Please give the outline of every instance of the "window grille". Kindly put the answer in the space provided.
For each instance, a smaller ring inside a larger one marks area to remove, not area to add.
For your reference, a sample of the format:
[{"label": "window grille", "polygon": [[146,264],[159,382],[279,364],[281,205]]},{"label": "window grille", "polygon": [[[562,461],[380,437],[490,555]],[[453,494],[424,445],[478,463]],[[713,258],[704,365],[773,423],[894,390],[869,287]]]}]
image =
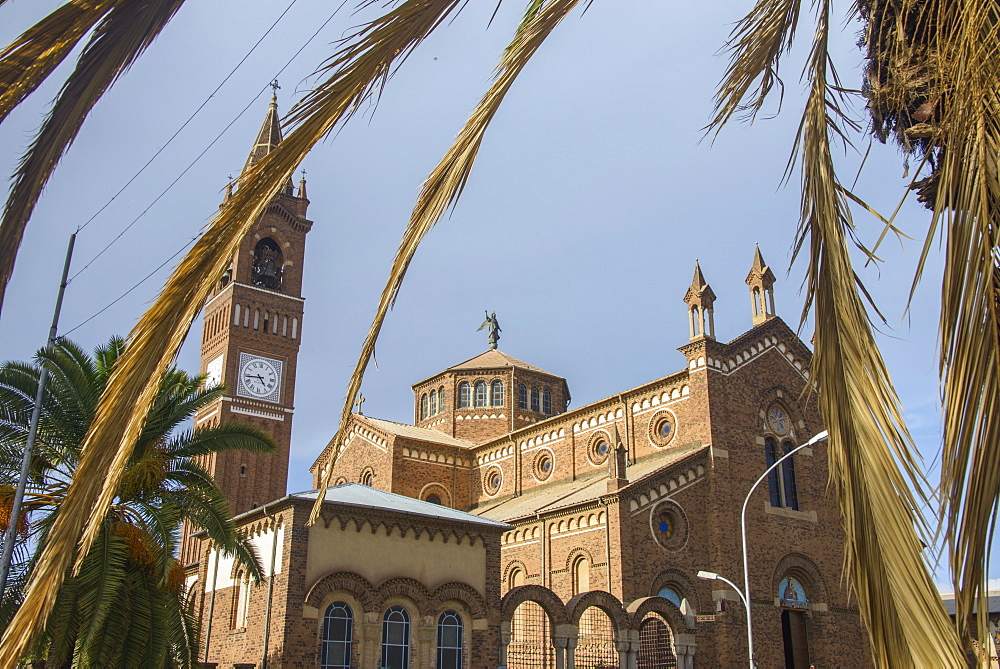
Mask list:
[{"label": "window grille", "polygon": [[462,669],[463,665],[462,651],[463,647],[463,622],[457,612],[451,610],[443,612],[438,621],[437,640],[437,669]]},{"label": "window grille", "polygon": [[429,413],[429,402],[427,394],[422,394],[420,402],[420,419],[422,420],[428,417]]},{"label": "window grille", "polygon": [[486,382],[480,381],[475,384],[475,407],[486,407],[488,399],[487,397],[488,393]]},{"label": "window grille", "polygon": [[504,385],[502,381],[497,380],[492,383],[491,398],[491,406],[500,407],[504,405]]},{"label": "window grille", "polygon": [[537,603],[529,601],[521,604],[515,609],[512,620],[511,637],[507,653],[507,669],[555,669],[555,650],[552,644],[549,620],[544,610]]},{"label": "window grille", "polygon": [[575,655],[577,666],[595,669],[617,669],[619,665],[619,658],[615,643],[615,634],[613,624],[605,612],[596,607],[590,607],[584,611],[579,623],[579,638]]},{"label": "window grille", "polygon": [[648,613],[640,625],[640,646],[637,661],[637,669],[675,669],[677,665],[673,649],[671,630],[657,613]]},{"label": "window grille", "polygon": [[471,385],[467,382],[462,382],[459,386],[459,402],[458,407],[463,408],[472,407],[472,396]]},{"label": "window grille", "polygon": [[542,409],[543,413],[548,414],[552,414],[551,395],[550,390],[544,389],[542,397]]},{"label": "window grille", "polygon": [[351,647],[353,631],[353,615],[349,606],[344,602],[335,602],[327,608],[324,619],[323,634],[321,650],[321,669],[351,669]]},{"label": "window grille", "polygon": [[539,390],[533,387],[531,390],[531,410],[536,412],[540,410],[539,395]]},{"label": "window grille", "polygon": [[519,408],[524,410],[528,410],[528,394],[526,386],[523,384],[519,384],[518,388],[519,402]]},{"label": "window grille", "polygon": [[409,627],[410,623],[407,610],[400,606],[396,606],[387,610],[383,618],[381,664],[379,666],[383,669],[409,669]]}]

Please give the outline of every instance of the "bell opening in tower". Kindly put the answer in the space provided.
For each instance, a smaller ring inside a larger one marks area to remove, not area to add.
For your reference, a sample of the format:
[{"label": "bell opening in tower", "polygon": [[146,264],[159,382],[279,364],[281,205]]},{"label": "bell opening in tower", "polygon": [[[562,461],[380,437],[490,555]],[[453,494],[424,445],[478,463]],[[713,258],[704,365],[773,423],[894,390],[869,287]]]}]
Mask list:
[{"label": "bell opening in tower", "polygon": [[276,291],[280,291],[282,281],[284,260],[279,246],[272,238],[268,237],[260,240],[255,248],[252,272],[252,280],[254,285]]}]

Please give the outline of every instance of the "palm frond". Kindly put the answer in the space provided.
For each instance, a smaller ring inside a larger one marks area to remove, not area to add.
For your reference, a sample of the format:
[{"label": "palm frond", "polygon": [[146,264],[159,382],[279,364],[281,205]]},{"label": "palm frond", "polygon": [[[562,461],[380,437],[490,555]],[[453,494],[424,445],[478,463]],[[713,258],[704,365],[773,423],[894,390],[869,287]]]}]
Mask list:
[{"label": "palm frond", "polygon": [[164,377],[193,320],[249,228],[312,147],[342,119],[348,117],[377,88],[377,84],[459,5],[458,0],[408,0],[357,32],[325,67],[334,75],[309,96],[299,111],[302,122],[280,145],[241,177],[239,189],[175,270],[155,303],[148,309],[129,336],[128,347],[115,366],[84,445],[82,457],[59,514],[50,531],[39,564],[33,574],[23,604],[0,641],[0,667],[9,667],[9,658],[19,658],[43,625],[79,543],[80,553],[85,555],[99,532],[100,520],[110,505],[144,421]]},{"label": "palm frond", "polygon": [[[503,54],[495,81],[479,103],[442,160],[425,180],[393,262],[389,277],[381,295],[375,318],[363,345],[361,354],[349,383],[338,429],[330,443],[336,445],[341,443],[351,415],[353,400],[360,389],[363,377],[385,318],[395,300],[409,265],[422,239],[444,214],[459,198],[467,182],[487,128],[517,77],[554,29],[580,0],[550,0],[537,10],[532,18],[518,30],[513,41]],[[333,464],[337,451],[336,447],[330,449],[331,459],[323,464],[322,483],[310,516],[311,523],[319,516],[325,494],[334,470]]]},{"label": "palm frond", "polygon": [[802,0],[759,0],[752,11],[736,24],[725,47],[732,53],[728,68],[715,96],[714,116],[708,127],[717,133],[737,113],[743,113],[751,121],[763,106],[766,98],[776,84],[782,84],[777,74],[780,57],[791,47],[799,19]]},{"label": "palm frond", "polygon": [[[75,138],[90,111],[104,93],[151,43],[182,4],[184,0],[117,0],[113,2],[74,0],[55,12],[78,7],[95,7],[82,15],[90,19],[101,19],[83,52],[73,73],[63,87],[50,113],[17,170],[0,225],[0,308],[25,228],[40,195],[56,165]],[[21,76],[3,89],[4,71],[0,68],[0,90],[11,94],[13,103],[21,89],[15,81],[30,81],[28,74],[16,66],[9,74]],[[71,43],[60,39],[58,46],[67,50],[77,42],[78,37]],[[95,22],[81,19],[75,23],[85,23],[88,30]],[[4,117],[2,97],[0,93],[0,121]],[[15,52],[27,58],[32,53],[30,48],[27,53]],[[47,40],[39,36],[36,40],[45,44]],[[66,55],[60,51],[60,60]]]},{"label": "palm frond", "polygon": [[934,77],[947,87],[936,103],[943,127],[939,141],[935,216],[946,237],[941,316],[941,370],[944,404],[944,447],[942,451],[942,488],[945,500],[946,533],[955,586],[956,624],[965,641],[970,643],[974,619],[978,624],[978,639],[988,638],[986,609],[988,552],[994,534],[1000,489],[1000,268],[998,225],[1000,221],[1000,171],[996,162],[1000,144],[1000,62],[1000,49],[996,9],[992,3],[980,2],[964,4],[961,20],[939,21],[938,49],[941,56]]},{"label": "palm frond", "polygon": [[922,483],[921,472],[912,454],[912,441],[903,423],[899,402],[878,350],[849,257],[850,212],[837,181],[830,146],[831,131],[840,121],[835,91],[842,88],[836,80],[830,82],[829,39],[829,0],[818,3],[818,25],[807,71],[811,87],[799,134],[802,159],[802,209],[797,251],[808,244],[808,302],[815,310],[815,354],[812,368],[824,420],[830,433],[829,460],[831,482],[836,491],[845,533],[845,567],[869,634],[876,666],[964,667],[964,655],[920,552],[923,547],[914,528],[923,525],[911,485],[919,490]]},{"label": "palm frond", "polygon": [[118,0],[71,0],[61,6],[29,29],[0,53],[0,123],[26,97],[37,88],[62,61],[94,25],[114,6]]}]

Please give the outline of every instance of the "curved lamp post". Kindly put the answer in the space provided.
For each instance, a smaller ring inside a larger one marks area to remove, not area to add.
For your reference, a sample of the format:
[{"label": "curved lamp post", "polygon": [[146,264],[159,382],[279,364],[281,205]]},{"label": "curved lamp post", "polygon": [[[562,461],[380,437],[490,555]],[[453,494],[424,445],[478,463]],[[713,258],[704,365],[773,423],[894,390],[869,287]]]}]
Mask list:
[{"label": "curved lamp post", "polygon": [[730,581],[713,572],[699,571],[697,577],[708,580],[719,580],[729,585],[740,597],[745,607],[748,644],[748,656],[750,669],[755,669],[757,665],[754,651],[752,625],[752,614],[750,604],[750,593],[746,523],[746,511],[750,498],[757,487],[768,475],[784,461],[803,448],[810,447],[820,442],[827,440],[829,436],[828,431],[824,430],[777,459],[754,483],[748,492],[744,501],[741,513],[741,534],[744,580],[744,587],[742,591]]}]

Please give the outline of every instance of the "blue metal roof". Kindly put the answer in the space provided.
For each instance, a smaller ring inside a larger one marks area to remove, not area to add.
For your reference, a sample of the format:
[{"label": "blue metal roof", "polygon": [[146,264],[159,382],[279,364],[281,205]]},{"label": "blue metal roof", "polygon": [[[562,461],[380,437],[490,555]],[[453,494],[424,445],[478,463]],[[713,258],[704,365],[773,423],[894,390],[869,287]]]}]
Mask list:
[{"label": "blue metal roof", "polygon": [[[357,483],[345,483],[327,488],[324,502],[330,503],[416,515],[456,522],[484,525],[499,528],[508,528],[507,524],[478,516],[444,506],[373,488]],[[289,497],[305,499],[317,499],[318,489],[290,494]]]}]

